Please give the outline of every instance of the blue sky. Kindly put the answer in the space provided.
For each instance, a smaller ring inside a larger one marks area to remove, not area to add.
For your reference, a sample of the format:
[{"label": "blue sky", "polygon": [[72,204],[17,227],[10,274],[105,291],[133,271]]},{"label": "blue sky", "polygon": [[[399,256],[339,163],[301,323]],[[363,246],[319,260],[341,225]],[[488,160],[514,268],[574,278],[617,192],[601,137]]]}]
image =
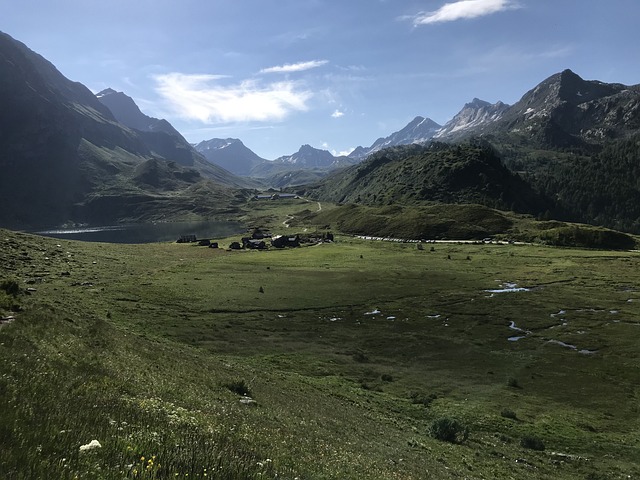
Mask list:
[{"label": "blue sky", "polygon": [[369,146],[378,138],[398,130],[419,114],[443,124],[475,97],[494,103],[499,100],[511,104],[547,77],[568,67],[586,79],[629,84],[640,84],[640,1],[631,0],[253,0],[0,0],[0,28],[55,64],[63,74],[97,92],[107,86],[130,95],[147,115],[168,119],[191,143],[212,138],[239,138],[259,155],[269,159],[296,152],[303,143],[341,154],[359,145]]}]

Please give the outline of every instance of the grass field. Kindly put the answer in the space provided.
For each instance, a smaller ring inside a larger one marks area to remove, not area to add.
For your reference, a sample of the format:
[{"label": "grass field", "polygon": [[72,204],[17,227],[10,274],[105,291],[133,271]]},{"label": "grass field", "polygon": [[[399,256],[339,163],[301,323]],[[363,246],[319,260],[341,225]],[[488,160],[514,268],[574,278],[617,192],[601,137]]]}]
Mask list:
[{"label": "grass field", "polygon": [[[515,245],[428,244],[421,251],[415,245],[364,241],[338,235],[335,243],[295,249],[233,252],[180,244],[120,245],[71,242],[0,231],[0,311],[4,319],[0,331],[0,477],[10,479],[52,478],[389,479],[616,479],[640,477],[640,254]],[[468,438],[450,442],[434,438],[434,426],[452,418],[468,429]],[[281,206],[257,208],[255,215],[277,227],[291,212]]]}]

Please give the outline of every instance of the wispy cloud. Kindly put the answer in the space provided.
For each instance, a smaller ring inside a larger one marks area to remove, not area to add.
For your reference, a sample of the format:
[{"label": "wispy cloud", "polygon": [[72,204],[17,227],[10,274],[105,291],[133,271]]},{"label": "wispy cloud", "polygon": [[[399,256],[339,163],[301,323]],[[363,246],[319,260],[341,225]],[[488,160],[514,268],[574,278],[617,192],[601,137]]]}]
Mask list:
[{"label": "wispy cloud", "polygon": [[260,73],[287,73],[298,72],[308,70],[322,66],[329,62],[326,60],[314,60],[312,61],[300,62],[292,64],[287,64],[276,66],[271,67],[260,70]]},{"label": "wispy cloud", "polygon": [[313,94],[298,83],[290,81],[275,82],[263,84],[255,80],[248,80],[225,86],[219,81],[228,77],[217,75],[194,75],[175,73],[155,75],[156,91],[176,114],[184,118],[209,124],[257,121],[280,121],[294,111],[307,111],[307,103]]},{"label": "wispy cloud", "polygon": [[331,114],[332,119],[333,118],[339,118],[344,116],[345,114],[344,112],[337,109]]},{"label": "wispy cloud", "polygon": [[437,10],[430,12],[421,12],[410,18],[415,26],[454,21],[464,19],[469,19],[493,14],[501,11],[519,8],[518,4],[512,0],[461,0],[451,3],[447,3]]},{"label": "wispy cloud", "polygon": [[549,62],[560,61],[570,57],[574,52],[576,48],[573,44],[567,44],[565,45],[553,45],[537,50],[527,50],[508,45],[500,46],[491,50],[483,52],[477,52],[473,55],[469,55],[469,60],[466,73],[475,74],[499,70],[508,66],[509,70],[535,65],[548,64]]}]

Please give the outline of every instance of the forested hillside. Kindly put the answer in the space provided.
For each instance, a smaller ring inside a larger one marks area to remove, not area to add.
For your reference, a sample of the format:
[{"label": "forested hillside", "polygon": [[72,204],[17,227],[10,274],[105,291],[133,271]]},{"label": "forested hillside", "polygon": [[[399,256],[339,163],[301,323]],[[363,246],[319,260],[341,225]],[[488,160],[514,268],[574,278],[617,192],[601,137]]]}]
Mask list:
[{"label": "forested hillside", "polygon": [[320,199],[329,201],[375,205],[401,204],[444,203],[475,203],[498,209],[527,213],[542,213],[553,207],[552,203],[537,193],[517,175],[507,169],[494,149],[485,142],[475,142],[453,145],[441,143],[432,143],[426,146],[411,145],[391,148],[378,152],[359,165],[342,170],[321,183],[309,188],[308,193]]}]

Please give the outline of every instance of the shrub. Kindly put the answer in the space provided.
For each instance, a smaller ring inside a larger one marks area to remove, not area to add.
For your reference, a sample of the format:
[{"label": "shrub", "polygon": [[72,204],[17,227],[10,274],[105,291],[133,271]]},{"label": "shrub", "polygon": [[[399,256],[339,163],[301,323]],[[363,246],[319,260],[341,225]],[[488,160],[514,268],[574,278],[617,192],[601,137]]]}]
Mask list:
[{"label": "shrub", "polygon": [[364,352],[360,351],[356,351],[356,352],[352,354],[352,356],[353,360],[359,363],[365,363],[369,362],[369,358]]},{"label": "shrub", "polygon": [[539,437],[531,435],[526,435],[521,438],[520,445],[524,448],[540,451],[544,451],[545,447],[544,442]]},{"label": "shrub", "polygon": [[464,441],[468,438],[469,432],[469,428],[455,419],[443,417],[433,421],[430,428],[430,435],[438,440],[445,441],[452,443],[460,443]]},{"label": "shrub", "polygon": [[5,279],[0,282],[0,290],[1,290],[14,297],[17,297],[20,292],[20,288],[18,282],[12,279]]},{"label": "shrub", "polygon": [[19,311],[21,308],[19,303],[17,299],[13,296],[6,293],[2,290],[0,290],[0,311],[5,311],[12,312]]},{"label": "shrub", "polygon": [[239,395],[244,396],[251,396],[251,392],[249,387],[245,380],[240,379],[238,380],[234,380],[223,385],[229,390]]},{"label": "shrub", "polygon": [[512,410],[508,408],[504,408],[501,412],[501,416],[505,418],[514,419],[512,420],[517,420],[517,416],[515,412]]},{"label": "shrub", "polygon": [[511,378],[508,379],[507,384],[509,387],[516,388],[522,388],[516,378],[511,377]]},{"label": "shrub", "polygon": [[421,392],[412,392],[408,395],[411,400],[413,404],[418,404],[423,405],[428,407],[432,402],[438,398],[436,394],[432,393],[428,395]]}]

